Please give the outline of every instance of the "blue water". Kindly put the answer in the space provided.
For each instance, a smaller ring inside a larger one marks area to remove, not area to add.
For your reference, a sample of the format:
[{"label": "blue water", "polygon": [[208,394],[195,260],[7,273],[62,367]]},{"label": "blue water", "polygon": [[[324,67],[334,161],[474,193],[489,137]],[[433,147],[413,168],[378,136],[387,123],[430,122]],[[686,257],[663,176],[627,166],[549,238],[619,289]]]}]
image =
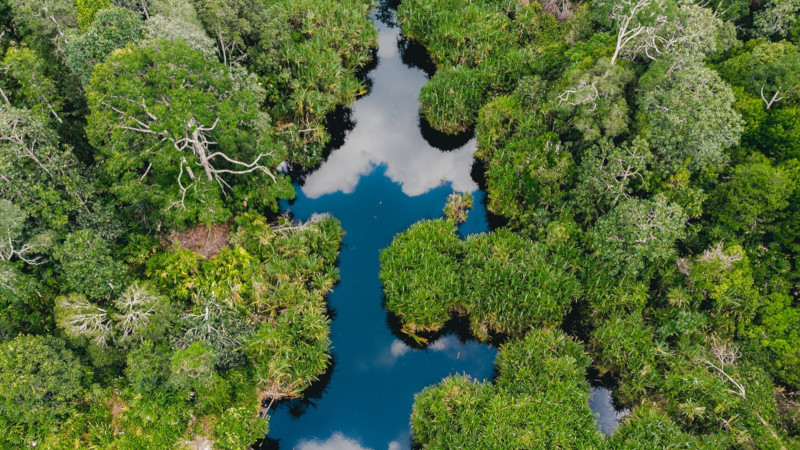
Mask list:
[{"label": "blue water", "polygon": [[[465,373],[479,379],[491,378],[495,349],[475,341],[463,343],[452,334],[437,339],[427,350],[412,349],[391,333],[382,304],[382,288],[378,278],[380,250],[388,246],[394,235],[420,219],[441,217],[446,198],[452,191],[450,185],[443,185],[419,196],[410,197],[403,193],[400,184],[393,182],[386,176],[384,167],[380,167],[361,179],[355,191],[349,194],[335,193],[309,200],[298,188],[298,198],[285,208],[297,219],[304,220],[319,212],[329,212],[340,220],[346,233],[340,257],[341,280],[327,299],[336,314],[331,326],[335,365],[329,384],[321,398],[298,419],[293,418],[288,405],[279,406],[270,419],[270,439],[280,439],[280,449],[314,448],[313,440],[328,441],[329,447],[335,441],[352,440],[365,448],[384,449],[403,449],[409,447],[409,420],[414,394],[450,374]],[[470,216],[474,219],[464,225],[470,231],[485,231],[488,227],[481,200],[482,193],[477,192],[475,206]]]},{"label": "blue water", "polygon": [[[441,336],[424,349],[413,348],[392,332],[392,325],[383,306],[382,288],[378,277],[380,251],[389,245],[394,236],[419,220],[441,217],[447,196],[454,191],[474,193],[474,204],[467,221],[458,229],[462,236],[490,230],[482,192],[472,177],[474,138],[461,145],[447,145],[447,152],[430,144],[421,132],[417,96],[428,77],[422,70],[405,63],[398,29],[376,20],[379,31],[378,65],[370,73],[372,85],[370,94],[356,101],[352,108],[353,129],[349,131],[341,147],[332,151],[324,164],[295,185],[297,196],[293,202],[283,202],[280,208],[302,222],[316,213],[329,213],[341,221],[345,234],[339,262],[340,282],[328,297],[332,313],[333,367],[308,394],[308,400],[279,403],[270,412],[270,431],[265,446],[269,448],[312,450],[410,449],[409,419],[415,394],[451,374],[466,374],[480,380],[491,379],[497,350],[490,345],[460,338],[455,332]],[[600,403],[610,403],[610,397],[596,399]]]},{"label": "blue water", "polygon": [[351,109],[355,126],[347,135],[342,147],[334,150],[323,165],[296,185],[297,197],[292,203],[282,203],[282,209],[298,220],[306,220],[316,213],[329,213],[341,221],[345,234],[339,262],[340,282],[327,298],[334,314],[331,325],[334,365],[321,384],[322,392],[312,392],[310,401],[281,403],[271,411],[269,439],[276,440],[280,449],[406,449],[410,447],[409,418],[415,394],[451,374],[467,374],[481,380],[491,378],[496,349],[475,341],[463,341],[454,334],[445,334],[423,350],[408,346],[392,332],[384,309],[382,288],[378,277],[380,251],[389,245],[394,236],[419,220],[440,217],[448,195],[455,190],[474,192],[474,207],[460,230],[463,235],[488,231],[487,213],[482,203],[483,193],[471,176],[475,146],[474,138],[455,150],[441,151],[427,142],[420,132],[417,94],[428,78],[423,71],[403,63],[398,29],[376,21],[379,31],[378,65],[370,73],[372,84],[370,94],[356,101]]}]

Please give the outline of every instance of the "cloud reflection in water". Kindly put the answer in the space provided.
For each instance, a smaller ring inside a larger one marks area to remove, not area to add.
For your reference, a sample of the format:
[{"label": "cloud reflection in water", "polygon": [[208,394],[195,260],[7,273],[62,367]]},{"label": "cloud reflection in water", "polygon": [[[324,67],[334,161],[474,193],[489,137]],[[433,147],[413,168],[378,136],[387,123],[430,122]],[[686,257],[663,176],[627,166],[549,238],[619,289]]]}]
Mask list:
[{"label": "cloud reflection in water", "polygon": [[[317,439],[311,440],[302,440],[295,448],[298,450],[373,450],[363,446],[356,440],[348,437],[339,432],[335,432],[327,439],[323,441]],[[388,444],[388,450],[400,450],[404,448],[402,444],[398,441],[393,441]]]},{"label": "cloud reflection in water", "polygon": [[427,80],[423,70],[409,71],[402,61],[397,43],[399,35],[395,28],[389,32],[380,34],[378,56],[381,62],[371,74],[375,81],[370,95],[357,100],[353,106],[353,119],[357,124],[348,135],[344,145],[331,153],[327,161],[315,172],[306,177],[302,190],[307,197],[314,198],[336,192],[353,193],[361,177],[370,174],[377,166],[386,166],[385,175],[402,186],[402,192],[409,196],[418,196],[449,181],[454,191],[473,192],[479,188],[470,175],[476,143],[474,138],[458,149],[444,152],[430,145],[422,136],[419,130],[418,93]]}]

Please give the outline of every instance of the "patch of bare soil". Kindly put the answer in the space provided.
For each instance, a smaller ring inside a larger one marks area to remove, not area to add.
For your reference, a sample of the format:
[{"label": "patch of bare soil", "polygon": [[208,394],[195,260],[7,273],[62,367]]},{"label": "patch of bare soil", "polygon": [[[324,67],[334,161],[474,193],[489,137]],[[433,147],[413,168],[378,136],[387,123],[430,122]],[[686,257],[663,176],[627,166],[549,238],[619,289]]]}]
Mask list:
[{"label": "patch of bare soil", "polygon": [[169,237],[169,241],[177,244],[182,248],[190,250],[199,254],[207,258],[211,258],[218,254],[220,250],[228,245],[231,227],[231,223],[210,226],[204,225],[199,225],[189,229],[181,233],[173,232]]}]

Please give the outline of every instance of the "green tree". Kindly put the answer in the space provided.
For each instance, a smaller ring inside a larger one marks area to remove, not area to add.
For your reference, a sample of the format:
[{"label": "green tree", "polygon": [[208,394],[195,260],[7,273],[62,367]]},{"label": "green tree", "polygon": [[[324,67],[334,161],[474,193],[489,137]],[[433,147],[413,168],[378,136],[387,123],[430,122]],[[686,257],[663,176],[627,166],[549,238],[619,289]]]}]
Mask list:
[{"label": "green tree", "polygon": [[55,251],[54,255],[60,267],[59,276],[62,285],[65,290],[84,293],[87,297],[101,299],[108,298],[114,293],[122,292],[125,285],[126,276],[124,264],[112,256],[112,250],[107,242],[95,230],[79,230],[68,235],[62,245]]},{"label": "green tree", "polygon": [[250,77],[237,76],[219,63],[211,62],[182,42],[158,41],[143,48],[129,48],[115,53],[104,63],[97,67],[88,89],[89,108],[87,132],[91,141],[100,151],[100,162],[114,192],[125,203],[151,204],[157,216],[177,225],[198,222],[211,223],[223,221],[242,203],[257,207],[277,207],[276,196],[291,196],[291,188],[286,178],[276,174],[275,168],[286,156],[285,149],[271,138],[268,116],[259,109],[264,94],[257,82]]},{"label": "green tree", "polygon": [[719,184],[713,194],[714,206],[711,213],[714,220],[729,231],[728,239],[734,238],[750,240],[760,240],[763,233],[769,231],[774,223],[781,218],[783,210],[789,206],[793,193],[797,188],[795,179],[790,172],[780,167],[774,167],[766,157],[757,153],[744,163],[734,167],[729,179]]},{"label": "green tree", "polygon": [[470,236],[464,243],[464,258],[460,272],[463,288],[463,297],[456,302],[466,308],[475,335],[482,339],[488,339],[491,331],[512,336],[521,336],[532,327],[548,328],[558,326],[572,303],[580,293],[580,284],[571,272],[569,261],[541,244],[537,244],[505,229],[490,233]]},{"label": "green tree", "polygon": [[240,313],[229,302],[217,298],[216,294],[200,293],[195,296],[193,307],[181,315],[180,322],[183,332],[179,334],[176,344],[181,348],[186,348],[194,342],[201,341],[213,349],[216,356],[215,365],[222,370],[245,364],[245,356],[242,346],[252,330]]},{"label": "green tree", "polygon": [[34,445],[48,434],[58,428],[61,422],[77,412],[83,397],[88,374],[74,355],[66,349],[63,342],[56,337],[29,336],[24,335],[0,344],[0,428],[5,429],[3,439],[8,446],[27,446]]},{"label": "green tree", "polygon": [[636,186],[640,186],[649,175],[648,165],[653,159],[650,149],[646,140],[637,138],[630,142],[617,145],[606,139],[601,140],[595,147],[586,150],[581,162],[578,178],[578,184],[574,191],[578,205],[592,217],[599,213],[606,212],[625,199],[630,198]]},{"label": "green tree", "polygon": [[131,10],[116,7],[99,10],[90,26],[84,27],[85,31],[81,34],[71,37],[66,48],[66,64],[78,77],[84,86],[88,84],[95,66],[104,61],[113,50],[123,47],[127,44],[136,42],[142,37],[143,25],[140,16]]},{"label": "green tree", "polygon": [[146,41],[140,45],[149,45],[149,43],[160,40],[177,41],[183,41],[192,49],[201,52],[206,59],[213,60],[217,58],[214,41],[209,38],[201,25],[185,21],[179,18],[156,15],[146,21],[144,34]]},{"label": "green tree", "polygon": [[717,448],[726,442],[705,441],[690,434],[681,429],[671,418],[656,407],[643,405],[634,409],[631,415],[623,419],[619,427],[609,439],[608,448],[628,448],[633,449],[656,448]]},{"label": "green tree", "polygon": [[703,252],[690,263],[681,262],[680,266],[688,277],[690,292],[692,296],[694,309],[707,312],[714,322],[714,333],[724,336],[733,336],[743,331],[755,315],[759,304],[759,295],[754,285],[749,259],[742,247],[736,244],[723,245],[719,243]]},{"label": "green tree", "polygon": [[76,11],[77,15],[77,22],[81,29],[86,30],[93,22],[98,11],[111,6],[111,0],[75,0]]},{"label": "green tree", "polygon": [[89,208],[89,198],[94,190],[83,175],[83,169],[68,146],[60,144],[58,136],[41,117],[28,110],[0,105],[0,164],[3,168],[4,183],[0,184],[0,196],[9,200],[21,208],[31,217],[37,220],[39,226],[59,230],[63,230],[78,213]]},{"label": "green tree", "polygon": [[171,324],[171,306],[169,300],[157,292],[150,285],[139,283],[132,283],[125,290],[113,303],[115,310],[111,315],[117,335],[116,340],[121,346],[132,346],[147,340],[156,341],[164,335]]},{"label": "green tree", "polygon": [[712,70],[697,62],[691,62],[681,69],[673,69],[666,61],[651,65],[647,73],[640,80],[640,108],[642,133],[648,138],[659,163],[655,168],[673,171],[684,165],[693,171],[724,167],[730,159],[724,151],[738,144],[743,129],[740,115],[733,109],[734,97],[730,87]]},{"label": "green tree", "polygon": [[800,1],[794,0],[768,0],[763,6],[761,10],[757,11],[754,16],[754,34],[761,36],[783,38],[789,36],[796,26],[800,12]]},{"label": "green tree", "polygon": [[35,51],[26,47],[12,47],[7,52],[3,61],[3,69],[8,77],[6,82],[13,80],[15,85],[7,93],[1,94],[10,96],[5,98],[6,102],[15,106],[32,111],[43,120],[51,116],[56,122],[63,123],[61,116],[63,101],[54,80],[47,75],[48,66],[45,60]]},{"label": "green tree", "polygon": [[623,65],[610,65],[608,58],[602,58],[589,68],[585,68],[585,61],[580,60],[567,73],[561,82],[564,87],[552,100],[556,111],[570,118],[568,126],[583,133],[583,138],[588,141],[596,141],[603,136],[613,138],[627,131],[629,124],[629,108],[624,95],[626,87],[635,77],[632,69]]},{"label": "green tree", "polygon": [[759,308],[756,321],[747,333],[763,348],[767,350],[771,364],[766,368],[781,381],[796,387],[800,387],[800,356],[797,351],[800,345],[800,333],[796,326],[800,318],[800,308],[793,306],[793,299],[787,295],[775,293],[765,297]]},{"label": "green tree", "polygon": [[667,202],[663,196],[659,195],[652,200],[643,200],[635,198],[625,199],[607,214],[599,219],[589,234],[590,245],[603,269],[609,275],[616,274],[634,278],[638,276],[646,277],[657,272],[668,261],[676,256],[675,241],[683,237],[686,217],[681,207]]},{"label": "green tree", "polygon": [[747,43],[741,53],[723,62],[719,69],[720,73],[728,82],[742,86],[751,94],[761,99],[768,110],[777,104],[795,98],[800,90],[800,52],[795,45],[787,41],[769,42],[764,39],[757,39]]},{"label": "green tree", "polygon": [[66,41],[66,32],[78,26],[75,5],[75,0],[45,0],[32,2],[27,0],[8,0],[14,15],[15,21],[25,35],[31,34],[47,43],[52,45],[57,55],[63,57]]},{"label": "green tree", "polygon": [[498,374],[496,384],[480,383],[463,376],[452,376],[416,395],[411,418],[411,429],[415,443],[424,449],[455,448],[523,448],[572,447],[595,448],[601,445],[602,438],[593,421],[591,411],[588,407],[589,387],[584,375],[589,361],[581,345],[559,331],[551,330],[533,330],[523,339],[512,341],[502,347],[497,359]]},{"label": "green tree", "polygon": [[386,309],[399,316],[410,332],[439,330],[450,317],[455,300],[460,297],[461,287],[458,259],[461,252],[459,240],[455,233],[455,225],[452,221],[440,220],[429,220],[416,223],[393,239],[392,244],[381,252],[381,267],[380,276],[386,298]]}]

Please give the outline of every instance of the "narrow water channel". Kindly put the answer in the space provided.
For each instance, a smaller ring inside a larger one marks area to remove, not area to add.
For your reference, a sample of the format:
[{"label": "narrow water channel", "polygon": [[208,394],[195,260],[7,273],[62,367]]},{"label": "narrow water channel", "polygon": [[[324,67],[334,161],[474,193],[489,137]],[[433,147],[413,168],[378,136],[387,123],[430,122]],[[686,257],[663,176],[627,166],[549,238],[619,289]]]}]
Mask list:
[{"label": "narrow water channel", "polygon": [[383,294],[378,276],[380,250],[388,246],[395,235],[421,219],[441,217],[446,198],[452,191],[473,192],[476,199],[468,220],[460,229],[462,235],[489,231],[487,214],[482,202],[484,194],[472,176],[475,141],[436,144],[448,150],[434,147],[423,135],[419,120],[417,96],[428,77],[423,70],[403,62],[403,45],[398,28],[376,19],[379,34],[378,65],[370,72],[371,92],[354,103],[350,119],[356,124],[347,134],[341,147],[334,150],[319,169],[303,178],[296,186],[297,198],[291,203],[284,202],[281,209],[304,221],[316,213],[330,213],[341,221],[345,232],[339,267],[341,280],[328,298],[332,313],[333,367],[305,400],[280,403],[271,412],[269,437],[262,447],[270,448],[311,450],[326,449],[406,449],[410,448],[409,419],[415,393],[451,374],[467,374],[479,380],[491,379],[496,349],[489,345],[465,339],[454,333],[444,334],[424,350],[409,347],[391,331],[392,324],[383,307]]}]

